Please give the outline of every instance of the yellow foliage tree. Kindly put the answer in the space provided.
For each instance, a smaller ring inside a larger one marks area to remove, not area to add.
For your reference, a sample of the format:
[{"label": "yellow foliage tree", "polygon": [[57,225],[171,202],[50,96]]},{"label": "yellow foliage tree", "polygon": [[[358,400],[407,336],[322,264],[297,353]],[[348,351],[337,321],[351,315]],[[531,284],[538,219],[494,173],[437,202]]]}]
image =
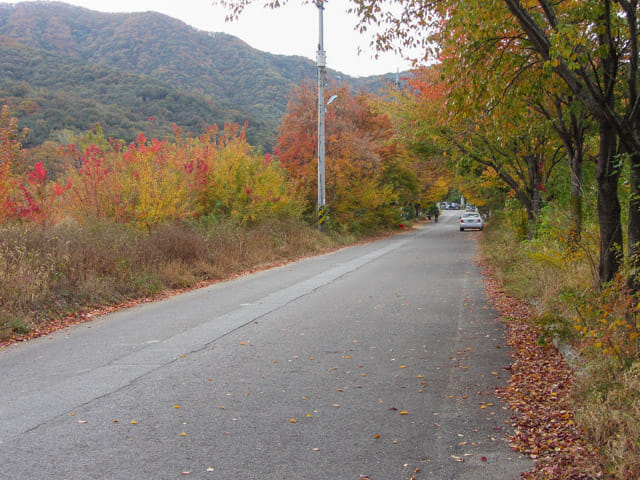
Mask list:
[{"label": "yellow foliage tree", "polygon": [[[13,173],[13,168],[20,156],[21,148],[20,135],[18,131],[18,123],[17,119],[10,116],[10,108],[5,104],[0,111],[0,222],[5,221],[9,216],[12,210],[12,194],[18,186],[18,182]],[[26,135],[27,130],[24,130],[22,136]]]}]

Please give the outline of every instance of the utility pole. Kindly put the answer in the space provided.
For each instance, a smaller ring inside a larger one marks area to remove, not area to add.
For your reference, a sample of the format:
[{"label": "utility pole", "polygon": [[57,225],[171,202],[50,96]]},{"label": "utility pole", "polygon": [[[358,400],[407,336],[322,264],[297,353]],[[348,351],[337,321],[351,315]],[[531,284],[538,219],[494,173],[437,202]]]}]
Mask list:
[{"label": "utility pole", "polygon": [[318,180],[318,196],[317,200],[318,208],[318,229],[322,230],[326,214],[325,183],[325,103],[324,99],[326,80],[326,52],[324,51],[323,30],[323,22],[324,0],[316,0],[315,2],[319,12],[319,39],[317,55],[318,85],[318,101],[317,105],[318,111],[318,168],[317,172]]}]

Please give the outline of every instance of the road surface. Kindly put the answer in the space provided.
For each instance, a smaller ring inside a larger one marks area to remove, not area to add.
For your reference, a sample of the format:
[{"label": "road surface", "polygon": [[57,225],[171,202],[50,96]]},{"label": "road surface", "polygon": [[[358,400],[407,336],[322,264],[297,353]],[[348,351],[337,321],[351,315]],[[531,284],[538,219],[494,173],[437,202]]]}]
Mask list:
[{"label": "road surface", "polygon": [[507,383],[509,359],[501,322],[485,298],[481,272],[475,261],[477,232],[459,232],[456,212],[444,212],[439,221],[381,241],[345,249],[104,316],[40,339],[0,349],[0,479],[113,479],[309,480],[512,479],[530,467],[530,462],[511,451],[505,439],[509,432],[510,412],[492,393]]}]

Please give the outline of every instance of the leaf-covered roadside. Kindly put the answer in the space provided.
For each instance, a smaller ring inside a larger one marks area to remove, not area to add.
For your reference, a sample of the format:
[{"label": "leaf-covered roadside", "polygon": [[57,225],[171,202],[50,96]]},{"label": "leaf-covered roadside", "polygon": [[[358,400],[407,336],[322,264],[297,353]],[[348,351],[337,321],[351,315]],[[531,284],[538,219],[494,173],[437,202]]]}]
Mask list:
[{"label": "leaf-covered roadside", "polygon": [[522,474],[521,478],[529,480],[551,479],[558,480],[566,479],[579,480],[605,478],[604,459],[582,437],[580,429],[575,422],[570,400],[572,386],[575,379],[573,372],[554,346],[539,343],[541,334],[537,327],[530,325],[531,309],[525,302],[506,295],[490,267],[483,262],[486,276],[486,289],[489,297],[500,314],[505,319],[507,340],[514,362],[509,368],[511,377],[507,388],[499,390],[496,394],[513,409],[512,425],[515,433],[511,439],[511,447],[516,451],[524,453],[537,460],[533,469]]}]

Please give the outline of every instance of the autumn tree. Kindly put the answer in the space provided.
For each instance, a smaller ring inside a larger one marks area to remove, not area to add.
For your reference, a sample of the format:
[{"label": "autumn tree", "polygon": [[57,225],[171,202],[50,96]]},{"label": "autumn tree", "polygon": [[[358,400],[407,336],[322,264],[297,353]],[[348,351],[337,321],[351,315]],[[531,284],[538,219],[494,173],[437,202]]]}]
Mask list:
[{"label": "autumn tree", "polygon": [[[527,116],[516,116],[513,120],[520,120],[506,124],[499,122],[490,122],[476,123],[471,131],[458,132],[457,137],[450,137],[450,141],[461,153],[464,160],[471,161],[491,169],[504,184],[509,187],[511,193],[520,203],[527,213],[529,239],[533,238],[538,218],[543,205],[545,188],[554,169],[562,159],[549,131],[544,125],[526,123]],[[448,129],[447,134],[455,133]]]},{"label": "autumn tree", "polygon": [[404,156],[406,167],[416,175],[419,189],[416,196],[416,203],[425,209],[443,198],[450,187],[453,175],[447,164],[446,155],[448,147],[442,140],[440,131],[446,94],[445,85],[439,80],[440,68],[434,67],[422,68],[413,72],[405,79],[406,87],[393,89],[386,93],[385,109],[391,117],[394,125],[394,141]]},{"label": "autumn tree", "polygon": [[[21,144],[21,135],[18,130],[18,123],[17,119],[11,116],[9,107],[5,104],[0,111],[0,222],[6,219],[12,211],[12,194],[18,186],[18,180],[14,173],[14,167],[20,158]],[[27,134],[26,130],[22,132],[22,137]]]},{"label": "autumn tree", "polygon": [[[438,46],[434,41],[433,31],[438,32],[460,19],[465,19],[467,29],[459,32],[458,43],[464,45],[484,35],[487,40],[492,39],[497,48],[506,43],[522,57],[551,73],[571,91],[574,97],[597,122],[600,144],[597,166],[598,208],[600,231],[600,281],[608,281],[617,271],[621,263],[622,232],[617,187],[621,154],[630,159],[632,195],[629,220],[629,241],[633,258],[640,233],[639,225],[637,162],[633,160],[640,150],[638,94],[637,84],[638,64],[638,1],[608,0],[596,2],[569,1],[551,2],[544,0],[525,2],[517,0],[484,0],[465,3],[463,9],[458,1],[447,0],[396,2],[402,12],[393,16],[378,0],[354,0],[354,11],[360,15],[363,30],[372,25],[383,28],[373,43],[385,49],[419,45],[427,52],[438,55]],[[470,69],[467,75],[481,78],[490,72],[486,70],[474,71]],[[522,70],[519,75],[528,75],[527,70]]]},{"label": "autumn tree", "polygon": [[[351,94],[346,88],[334,89],[329,93],[338,95],[338,99],[326,109],[326,194],[333,220],[344,227],[359,230],[364,230],[398,221],[400,209],[399,203],[403,188],[408,186],[406,177],[402,182],[398,175],[403,168],[390,142],[392,135],[392,125],[388,116],[378,110],[374,102],[365,94]],[[307,205],[315,205],[317,160],[317,119],[316,92],[310,84],[303,83],[293,93],[280,129],[277,152],[277,156],[290,173],[298,190],[307,201]]]},{"label": "autumn tree", "polygon": [[241,224],[252,224],[268,218],[297,217],[301,216],[304,204],[294,190],[285,170],[277,159],[270,154],[260,155],[246,142],[246,126],[227,125],[220,131],[217,126],[210,128],[197,139],[178,139],[177,148],[183,151],[182,157],[187,159],[186,168],[192,178],[191,183],[196,193],[195,212],[198,216],[216,218],[229,218]]}]

